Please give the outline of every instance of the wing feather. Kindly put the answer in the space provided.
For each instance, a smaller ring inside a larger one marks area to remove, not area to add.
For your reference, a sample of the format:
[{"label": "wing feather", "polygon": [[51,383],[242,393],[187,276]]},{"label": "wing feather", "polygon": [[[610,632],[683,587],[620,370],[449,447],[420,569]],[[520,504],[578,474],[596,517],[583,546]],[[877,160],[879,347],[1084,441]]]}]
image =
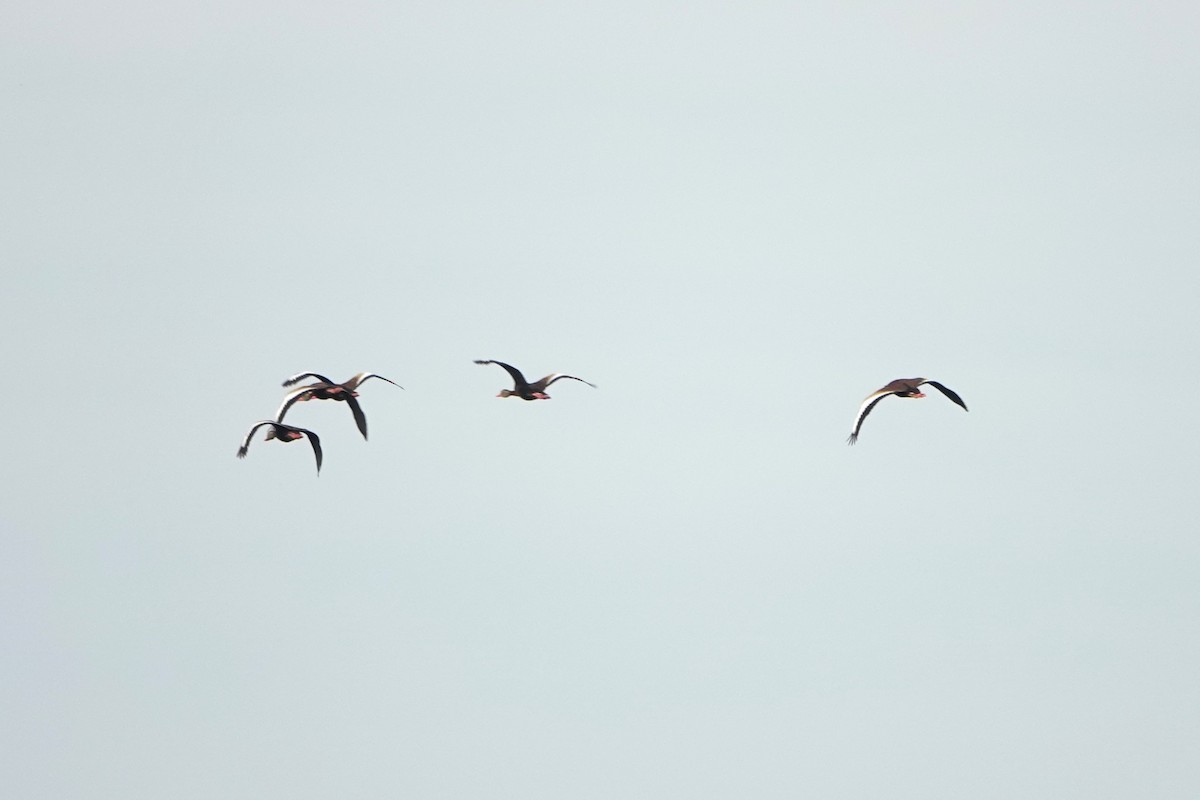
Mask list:
[{"label": "wing feather", "polygon": [[282,422],[284,417],[291,406],[301,399],[306,394],[311,396],[312,389],[308,387],[304,387],[299,389],[294,390],[286,395],[284,400],[277,412],[275,419],[276,422]]},{"label": "wing feather", "polygon": [[547,388],[558,380],[563,379],[570,379],[585,383],[593,388],[598,388],[597,386],[583,379],[574,376],[558,373],[553,373],[542,378],[531,387],[539,391]]},{"label": "wing feather", "polygon": [[925,380],[924,382],[934,387],[938,390],[953,402],[961,407],[966,411],[968,409],[965,403],[957,393],[938,382],[930,380]]},{"label": "wing feather", "polygon": [[314,378],[326,384],[334,385],[334,381],[324,376],[314,372],[304,372],[295,375],[289,378],[282,383],[283,387],[291,386],[306,378]]},{"label": "wing feather", "polygon": [[404,390],[404,387],[385,377],[376,373],[367,372],[357,374],[347,381],[345,385],[352,391],[356,390],[362,383],[371,378],[377,378],[387,382]]},{"label": "wing feather", "polygon": [[528,383],[521,372],[516,368],[503,362],[492,360],[475,360],[474,363],[482,365],[493,364],[500,366],[507,371],[514,381],[516,389],[520,389],[521,387],[528,386]]},{"label": "wing feather", "polygon": [[346,393],[345,401],[350,407],[357,427],[365,441],[368,437],[367,430],[367,421],[359,403],[353,395]]},{"label": "wing feather", "polygon": [[314,453],[318,476],[323,462],[323,452],[321,446],[319,436],[310,430],[299,428],[294,429],[303,432],[310,442]]},{"label": "wing feather", "polygon": [[237,457],[240,459],[246,457],[249,445],[254,435],[258,429],[265,425],[271,425],[276,423],[270,420],[265,420],[257,423],[249,430],[237,452]]},{"label": "wing feather", "polygon": [[852,433],[848,438],[848,444],[852,445],[856,443],[860,430],[865,419],[877,404],[888,395],[894,394],[894,392],[881,389],[868,396],[863,402],[857,415]]}]

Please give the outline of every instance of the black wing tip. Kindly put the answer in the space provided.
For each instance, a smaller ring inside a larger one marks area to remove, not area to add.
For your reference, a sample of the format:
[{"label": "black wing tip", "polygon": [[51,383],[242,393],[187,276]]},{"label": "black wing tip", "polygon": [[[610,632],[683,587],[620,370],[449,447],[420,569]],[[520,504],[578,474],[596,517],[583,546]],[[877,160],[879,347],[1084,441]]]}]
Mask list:
[{"label": "black wing tip", "polygon": [[852,433],[847,439],[847,445],[852,446],[856,444],[858,437],[858,433]]},{"label": "black wing tip", "polygon": [[248,452],[248,448],[244,446],[238,448],[237,454],[237,458],[241,459],[245,458]]},{"label": "black wing tip", "polygon": [[360,385],[367,380],[373,377],[380,379],[398,388],[402,389],[406,388],[387,377],[376,373],[369,373],[366,378],[363,378],[358,385]]},{"label": "black wing tip", "polygon": [[961,407],[965,411],[969,411],[968,407],[959,394],[937,381],[931,380],[926,380],[927,383],[933,386],[937,389],[950,400]]},{"label": "black wing tip", "polygon": [[315,459],[317,473],[319,478],[323,462],[323,451],[320,442],[320,437],[309,429],[301,429],[309,441],[313,451]]},{"label": "black wing tip", "polygon": [[556,382],[562,379],[571,379],[585,384],[592,388],[599,388],[597,385],[579,377],[571,375],[559,373],[554,378],[547,386]]}]

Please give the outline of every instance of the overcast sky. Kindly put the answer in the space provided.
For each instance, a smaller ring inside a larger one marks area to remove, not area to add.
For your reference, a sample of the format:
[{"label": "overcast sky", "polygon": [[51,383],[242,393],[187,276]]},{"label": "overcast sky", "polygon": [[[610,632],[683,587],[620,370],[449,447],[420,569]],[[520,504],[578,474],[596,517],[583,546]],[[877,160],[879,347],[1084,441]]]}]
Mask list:
[{"label": "overcast sky", "polygon": [[[20,799],[497,798],[1191,799],[1200,796],[1200,441],[1193,407],[1200,390],[1200,11],[1190,3],[153,3],[13,2],[0,9],[0,352],[9,378],[0,469],[0,794]],[[376,370],[406,389],[371,380],[360,392],[372,436],[364,443],[342,403],[301,403],[287,420],[320,433],[326,461],[318,478],[307,443],[254,442],[244,462],[233,456],[247,428],[279,407],[282,379],[306,369],[335,377]],[[938,379],[964,397],[969,414],[940,396],[880,403],[853,449],[844,443],[862,398],[892,378]],[[532,378],[561,370],[599,385],[558,382],[548,403],[495,398],[508,376],[473,359],[509,360]]]}]

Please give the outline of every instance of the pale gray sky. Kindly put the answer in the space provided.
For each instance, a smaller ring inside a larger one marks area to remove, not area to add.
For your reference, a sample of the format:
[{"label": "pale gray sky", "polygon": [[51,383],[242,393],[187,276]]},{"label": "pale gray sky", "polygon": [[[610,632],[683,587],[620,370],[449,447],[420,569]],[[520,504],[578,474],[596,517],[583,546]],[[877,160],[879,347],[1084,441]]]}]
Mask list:
[{"label": "pale gray sky", "polygon": [[[0,795],[23,798],[791,798],[1195,798],[1200,792],[1200,540],[1197,535],[1200,252],[1200,10],[1187,3],[757,3],[87,4],[18,0],[0,9],[0,339],[9,380],[0,512]],[[320,432],[327,458],[318,479],[306,444],[256,443],[244,463],[233,457],[245,429],[277,408],[284,377],[310,368],[338,378],[373,369],[408,388],[363,387],[372,440],[364,444],[341,404],[305,403],[288,420]],[[963,395],[970,414],[940,398],[880,403],[854,449],[844,443],[861,398],[891,378],[937,378]],[[506,376],[472,359],[506,359],[533,376],[563,370],[600,385],[556,384],[551,403],[495,399]]]}]

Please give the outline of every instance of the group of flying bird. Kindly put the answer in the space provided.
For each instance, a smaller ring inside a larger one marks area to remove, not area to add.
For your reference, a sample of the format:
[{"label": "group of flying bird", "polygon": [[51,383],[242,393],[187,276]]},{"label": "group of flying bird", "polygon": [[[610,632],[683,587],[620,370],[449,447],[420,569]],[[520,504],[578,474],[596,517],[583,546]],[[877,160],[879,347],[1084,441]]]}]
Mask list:
[{"label": "group of flying bird", "polygon": [[[253,424],[237,452],[237,458],[244,458],[255,434],[260,428],[267,427],[266,440],[274,439],[286,443],[307,437],[313,449],[318,475],[323,461],[323,453],[318,435],[311,430],[283,423],[284,417],[296,402],[315,400],[331,400],[345,403],[349,406],[359,432],[367,440],[367,421],[358,400],[358,389],[367,379],[376,378],[403,389],[392,380],[373,372],[358,373],[340,384],[317,372],[303,372],[286,379],[281,385],[289,389],[273,420],[263,420]],[[958,394],[937,381],[924,378],[895,379],[867,396],[859,408],[848,443],[852,445],[856,443],[865,419],[880,401],[891,395],[904,398],[925,398],[921,386],[932,386],[965,411],[968,407]],[[483,365],[494,364],[503,368],[513,378],[513,389],[502,389],[496,396],[501,398],[518,397],[527,401],[551,399],[545,389],[561,379],[576,380],[597,389],[596,385],[577,377],[560,373],[552,373],[530,383],[518,369],[506,363],[493,360],[475,360],[475,364]],[[291,389],[306,378],[316,381]]]},{"label": "group of flying bird", "polygon": [[[366,418],[358,401],[358,389],[367,379],[378,378],[402,389],[404,388],[388,378],[373,372],[358,373],[340,384],[316,372],[302,372],[287,379],[281,385],[287,389],[306,379],[313,379],[317,382],[290,389],[273,419],[256,422],[247,433],[237,452],[238,458],[244,458],[256,432],[266,426],[265,440],[275,439],[285,443],[307,437],[313,449],[318,475],[323,462],[323,453],[319,436],[311,430],[283,423],[284,418],[295,403],[314,399],[344,402],[349,406],[357,427],[364,439],[368,437]],[[594,384],[577,377],[558,373],[549,374],[534,382],[528,382],[517,368],[503,362],[488,360],[475,360],[476,365],[497,364],[509,373],[514,383],[514,389],[502,389],[497,397],[517,396],[525,400],[540,400],[551,399],[545,390],[558,380],[567,379],[579,381],[596,388]]]}]

